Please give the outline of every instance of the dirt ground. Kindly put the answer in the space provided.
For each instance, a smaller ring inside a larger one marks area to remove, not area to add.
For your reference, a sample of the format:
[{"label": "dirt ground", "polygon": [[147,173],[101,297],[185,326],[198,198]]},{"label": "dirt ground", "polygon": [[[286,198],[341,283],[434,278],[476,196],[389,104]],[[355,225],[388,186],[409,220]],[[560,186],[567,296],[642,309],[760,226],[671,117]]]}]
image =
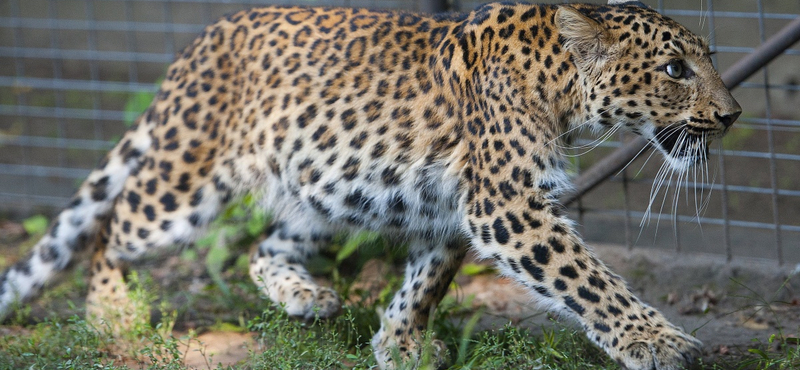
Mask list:
[{"label": "dirt ground", "polygon": [[[800,266],[776,266],[774,262],[739,259],[729,262],[718,256],[641,249],[629,250],[622,246],[594,246],[596,254],[627,280],[639,297],[660,309],[672,322],[697,336],[704,342],[704,358],[709,359],[746,352],[757,341],[765,344],[773,334],[796,339],[800,336]],[[457,287],[449,293],[460,300],[471,300],[471,306],[486,308],[478,329],[500,328],[509,321],[536,330],[552,325],[554,317],[537,310],[526,292],[508,280],[491,274],[480,274],[475,276],[459,275],[456,279]],[[214,330],[203,332],[186,347],[186,365],[205,369],[210,354],[214,363],[231,364],[247,357],[249,350],[260,350],[250,334]],[[150,272],[157,284],[164,286],[182,285],[189,292],[211,282],[200,263],[190,264],[177,257],[163,258],[161,266],[152,268]],[[9,264],[18,258],[20,247],[28,243],[19,224],[0,221],[0,266]],[[381,278],[394,268],[374,260],[367,263],[357,282],[368,291],[378,291],[383,287]],[[190,321],[177,324],[177,335],[198,325]],[[175,281],[177,277],[193,280],[188,282]],[[0,334],[8,334],[8,328],[0,328]],[[33,316],[42,315],[35,306]]]}]

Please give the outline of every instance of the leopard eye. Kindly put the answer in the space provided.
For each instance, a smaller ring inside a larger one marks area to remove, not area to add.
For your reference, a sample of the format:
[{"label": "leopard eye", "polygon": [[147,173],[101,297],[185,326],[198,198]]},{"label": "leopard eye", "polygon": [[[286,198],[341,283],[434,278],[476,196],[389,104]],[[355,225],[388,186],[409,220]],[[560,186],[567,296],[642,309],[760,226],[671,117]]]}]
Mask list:
[{"label": "leopard eye", "polygon": [[665,66],[665,70],[668,75],[672,78],[678,79],[684,76],[684,70],[682,62],[678,60],[672,60]]}]

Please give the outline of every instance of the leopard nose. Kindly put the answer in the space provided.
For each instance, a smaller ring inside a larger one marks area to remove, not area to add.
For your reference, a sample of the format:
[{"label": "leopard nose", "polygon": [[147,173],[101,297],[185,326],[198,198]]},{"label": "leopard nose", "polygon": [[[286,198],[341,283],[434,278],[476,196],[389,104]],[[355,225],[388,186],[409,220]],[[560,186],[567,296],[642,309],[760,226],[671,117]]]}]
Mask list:
[{"label": "leopard nose", "polygon": [[715,118],[717,118],[724,126],[726,128],[730,127],[737,119],[740,115],[742,111],[738,111],[731,114],[729,114],[722,116],[717,113],[715,113]]}]

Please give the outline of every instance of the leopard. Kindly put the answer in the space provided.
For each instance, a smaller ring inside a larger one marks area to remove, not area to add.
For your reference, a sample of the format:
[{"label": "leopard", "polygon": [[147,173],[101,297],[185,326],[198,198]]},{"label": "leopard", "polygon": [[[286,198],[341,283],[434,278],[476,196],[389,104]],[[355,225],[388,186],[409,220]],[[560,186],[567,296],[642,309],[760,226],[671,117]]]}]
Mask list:
[{"label": "leopard", "polygon": [[31,300],[58,273],[81,261],[90,261],[86,314],[104,316],[105,309],[128,305],[124,268],[145,254],[196,241],[231,200],[248,193],[259,193],[259,208],[271,211],[274,221],[250,257],[250,275],[268,301],[300,319],[328,318],[339,314],[343,303],[337,292],[316,282],[304,265],[339,233],[375,231],[408,248],[402,286],[383,310],[380,327],[370,342],[380,368],[397,368],[402,361],[417,364],[429,320],[469,251],[491,263],[499,274],[523,287],[538,306],[575,322],[598,347],[625,369],[679,369],[690,365],[702,352],[701,342],[667,320],[661,312],[636,297],[624,280],[599,260],[582,239],[558,198],[571,188],[566,150],[577,128],[600,132],[621,128],[647,139],[670,167],[681,172],[708,160],[708,144],[726,133],[742,111],[713,66],[708,41],[642,3],[541,5],[509,2],[484,4],[469,13],[417,14],[409,12],[287,6],[268,6],[234,13],[209,26],[171,63],[152,103],[92,172],[34,247],[0,276],[0,314],[7,316],[15,302]]}]

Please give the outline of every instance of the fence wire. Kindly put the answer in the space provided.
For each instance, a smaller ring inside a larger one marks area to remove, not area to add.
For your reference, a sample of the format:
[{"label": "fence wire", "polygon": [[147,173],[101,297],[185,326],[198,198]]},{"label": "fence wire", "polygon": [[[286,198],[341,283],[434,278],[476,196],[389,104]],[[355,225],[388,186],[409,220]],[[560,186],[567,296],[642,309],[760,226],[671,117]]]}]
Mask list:
[{"label": "fence wire", "polygon": [[[174,57],[205,26],[226,13],[264,4],[318,5],[425,11],[439,6],[423,0],[296,0],[292,1],[148,0],[7,0],[0,3],[0,205],[0,216],[22,217],[35,213],[50,213],[65,205],[81,180],[115,142],[157,89],[157,83]],[[734,93],[745,111],[729,135],[713,148],[708,177],[690,178],[688,184],[669,180],[652,203],[652,214],[645,218],[661,159],[646,152],[619,174],[579,199],[572,209],[588,241],[721,254],[730,257],[756,257],[791,263],[800,262],[800,95],[800,46],[795,45],[757,74],[740,85]],[[800,14],[800,1],[715,0],[656,0],[643,2],[707,37],[716,53],[713,59],[722,72]],[[574,171],[584,170],[630,137],[607,141],[574,161]],[[481,3],[452,0],[439,2],[440,8],[467,12]]]}]

